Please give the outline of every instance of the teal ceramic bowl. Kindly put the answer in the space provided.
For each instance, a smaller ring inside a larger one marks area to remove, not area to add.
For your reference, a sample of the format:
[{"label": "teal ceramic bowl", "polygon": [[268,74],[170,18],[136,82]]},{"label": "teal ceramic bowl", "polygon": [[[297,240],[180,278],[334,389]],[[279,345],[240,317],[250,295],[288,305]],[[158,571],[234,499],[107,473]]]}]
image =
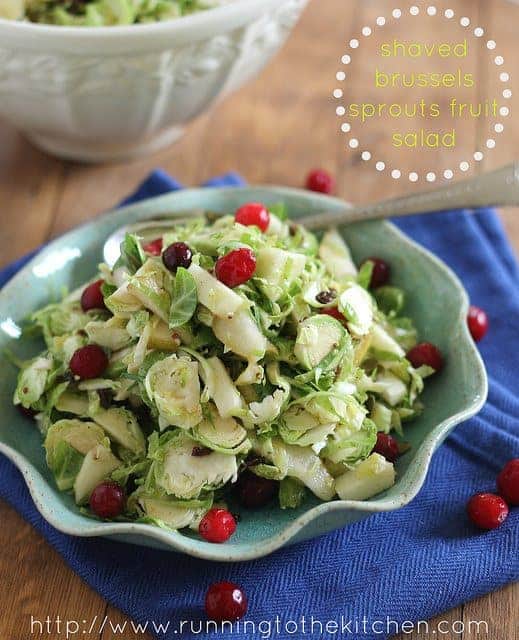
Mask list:
[{"label": "teal ceramic bowl", "polygon": [[[212,545],[191,534],[167,531],[144,524],[98,522],[81,515],[70,497],[57,491],[45,463],[41,437],[31,422],[21,416],[11,403],[16,377],[15,368],[4,362],[0,370],[0,449],[22,472],[35,504],[45,519],[60,531],[77,536],[108,536],[117,540],[178,551],[202,558],[221,561],[242,561],[264,556],[287,544],[315,537],[365,518],[374,513],[402,508],[416,496],[424,481],[434,452],[456,425],[477,413],[486,400],[487,380],[484,366],[467,329],[468,297],[457,277],[439,260],[385,221],[352,224],[341,229],[356,260],[375,254],[387,259],[392,265],[394,282],[408,292],[407,314],[413,317],[423,338],[438,344],[446,356],[446,366],[442,373],[429,381],[423,398],[426,408],[422,416],[407,426],[406,436],[413,448],[397,462],[398,481],[390,490],[368,501],[336,501],[325,503],[309,500],[297,510],[266,509],[256,512],[244,512],[238,531],[226,545]],[[107,236],[123,224],[174,211],[179,212],[200,208],[230,212],[245,201],[258,200],[268,203],[285,201],[292,218],[304,219],[305,214],[325,210],[336,210],[344,206],[343,201],[303,191],[272,187],[256,188],[188,190],[174,193],[111,212],[55,240],[32,260],[0,293],[0,351],[7,348],[24,357],[33,356],[41,347],[40,343],[20,338],[20,324],[29,313],[58,296],[62,286],[74,288],[93,276],[102,257],[102,247]]]}]

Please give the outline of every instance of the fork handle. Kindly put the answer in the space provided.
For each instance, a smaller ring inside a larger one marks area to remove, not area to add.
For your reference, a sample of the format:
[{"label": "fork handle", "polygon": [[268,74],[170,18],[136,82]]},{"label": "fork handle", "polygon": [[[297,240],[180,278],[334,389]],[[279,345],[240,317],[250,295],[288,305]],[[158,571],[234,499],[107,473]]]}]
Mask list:
[{"label": "fork handle", "polygon": [[519,206],[519,160],[494,171],[480,175],[457,183],[421,193],[387,200],[374,204],[349,208],[334,212],[326,212],[305,217],[303,224],[307,229],[317,229],[364,220],[369,220],[456,209],[485,207],[490,206]]}]

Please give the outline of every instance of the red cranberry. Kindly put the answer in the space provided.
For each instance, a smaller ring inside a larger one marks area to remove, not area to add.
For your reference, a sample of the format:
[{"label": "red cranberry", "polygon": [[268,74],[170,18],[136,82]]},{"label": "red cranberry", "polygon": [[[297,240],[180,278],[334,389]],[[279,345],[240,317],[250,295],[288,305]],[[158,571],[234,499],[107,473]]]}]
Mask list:
[{"label": "red cranberry", "polygon": [[256,259],[254,253],[249,248],[241,248],[232,251],[224,256],[218,259],[215,266],[215,273],[217,278],[226,285],[232,288],[242,284],[248,281],[253,276],[256,269]]},{"label": "red cranberry", "polygon": [[399,446],[397,440],[391,435],[380,432],[377,435],[377,441],[373,451],[385,457],[390,462],[395,462],[400,454]]},{"label": "red cranberry", "polygon": [[377,257],[369,257],[363,261],[361,266],[368,262],[372,262],[373,267],[370,284],[370,288],[375,288],[388,284],[391,274],[391,266],[384,260]]},{"label": "red cranberry", "polygon": [[429,366],[437,372],[443,368],[443,357],[439,349],[435,345],[425,342],[416,345],[408,352],[406,357],[411,363],[414,368],[418,368],[423,365]]},{"label": "red cranberry", "polygon": [[469,329],[473,339],[477,342],[481,340],[487,333],[489,325],[488,316],[483,310],[475,306],[470,306],[467,319]]},{"label": "red cranberry", "polygon": [[94,309],[105,309],[104,297],[102,293],[101,288],[104,283],[103,278],[86,287],[83,291],[81,297],[81,306],[84,312]]},{"label": "red cranberry", "polygon": [[162,259],[165,266],[169,271],[174,272],[180,267],[187,268],[191,265],[192,257],[192,252],[188,245],[183,242],[175,242],[167,247],[162,254]]},{"label": "red cranberry", "polygon": [[247,610],[247,599],[242,589],[237,585],[227,581],[212,584],[207,591],[205,599],[205,609],[208,617],[213,620],[218,621],[235,621],[241,619],[245,614]]},{"label": "red cranberry", "polygon": [[70,369],[74,375],[84,379],[90,379],[99,377],[104,372],[108,365],[108,359],[102,348],[97,345],[87,345],[75,351],[70,361]]},{"label": "red cranberry", "polygon": [[240,476],[236,485],[236,495],[240,503],[246,508],[253,509],[260,508],[268,504],[274,497],[277,493],[279,484],[277,481],[263,478],[258,476],[250,471],[245,471]]},{"label": "red cranberry", "polygon": [[110,481],[105,481],[96,486],[90,497],[90,508],[94,514],[101,518],[114,518],[120,515],[124,511],[126,498],[123,487],[116,482]]},{"label": "red cranberry", "polygon": [[159,237],[148,243],[143,246],[143,251],[153,256],[160,256],[162,252],[163,246],[163,238]]},{"label": "red cranberry", "polygon": [[315,169],[309,173],[306,179],[306,188],[312,191],[327,194],[331,194],[335,187],[335,181],[331,174],[322,169]]},{"label": "red cranberry", "polygon": [[337,307],[326,307],[321,309],[320,308],[319,313],[331,316],[343,324],[346,324],[346,319],[342,313],[341,313]]},{"label": "red cranberry", "polygon": [[213,508],[206,513],[199,524],[199,532],[202,537],[209,542],[214,543],[222,543],[226,541],[233,535],[236,530],[236,522],[232,514],[225,509],[217,508]]},{"label": "red cranberry", "polygon": [[268,228],[270,221],[270,215],[266,207],[261,203],[247,203],[238,209],[235,214],[235,221],[245,226],[255,226],[259,227],[261,231],[265,232]]},{"label": "red cranberry", "polygon": [[519,506],[519,458],[515,458],[507,463],[497,478],[497,486],[500,494],[506,501],[510,505]]},{"label": "red cranberry", "polygon": [[508,518],[509,510],[507,504],[501,497],[490,493],[481,493],[472,496],[467,505],[467,511],[470,518],[475,525],[484,530],[490,530],[498,527]]}]

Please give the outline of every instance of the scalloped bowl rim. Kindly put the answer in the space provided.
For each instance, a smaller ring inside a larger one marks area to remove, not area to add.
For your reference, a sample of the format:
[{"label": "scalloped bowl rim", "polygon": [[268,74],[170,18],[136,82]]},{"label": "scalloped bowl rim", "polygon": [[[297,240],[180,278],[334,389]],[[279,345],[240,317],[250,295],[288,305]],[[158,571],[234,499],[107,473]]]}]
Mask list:
[{"label": "scalloped bowl rim", "polygon": [[213,26],[217,27],[239,18],[249,11],[261,13],[271,8],[280,6],[280,0],[238,0],[231,3],[170,20],[140,24],[89,27],[83,26],[65,26],[25,21],[9,20],[0,18],[0,36],[4,34],[11,35],[19,34],[28,37],[52,40],[59,39],[66,40],[73,39],[75,44],[79,44],[83,41],[102,41],[107,39],[128,37],[152,40],[157,36],[166,34],[169,36],[202,26]]},{"label": "scalloped bowl rim", "polygon": [[[0,452],[12,461],[22,474],[34,503],[39,512],[48,523],[61,532],[77,537],[143,536],[154,540],[172,549],[198,558],[216,561],[232,562],[253,560],[277,551],[300,532],[308,523],[327,513],[350,510],[369,514],[392,511],[407,505],[419,492],[424,482],[434,452],[454,427],[478,413],[486,401],[488,390],[488,381],[485,367],[479,352],[470,334],[466,321],[469,303],[468,295],[455,273],[440,259],[409,237],[389,221],[380,221],[391,229],[391,233],[420,253],[422,257],[435,265],[458,291],[461,301],[458,320],[461,325],[463,338],[477,367],[477,372],[482,385],[478,395],[463,409],[442,421],[429,433],[415,453],[415,466],[420,471],[413,476],[410,489],[393,498],[382,498],[375,501],[336,500],[322,503],[311,508],[274,536],[250,545],[248,550],[204,543],[201,549],[193,548],[194,540],[176,531],[168,531],[150,525],[133,523],[102,523],[92,526],[92,520],[82,516],[89,524],[88,529],[83,530],[68,526],[53,514],[52,503],[56,499],[52,488],[31,462],[14,449],[0,442]],[[15,286],[18,279],[48,252],[52,251],[54,242],[64,240],[81,228],[94,227],[101,219],[130,212],[146,203],[168,198],[175,194],[170,193],[116,209],[73,229],[53,240],[38,254],[27,263],[0,291],[0,302],[4,290]],[[234,188],[226,188],[225,192],[265,191],[265,195],[274,193],[282,197],[309,198],[309,192],[299,189],[267,185]],[[311,193],[312,200],[325,203],[332,201],[336,204],[347,204],[340,199]],[[222,190],[221,188],[183,189],[182,194]],[[36,489],[36,484],[41,484],[43,488],[41,492]]]}]

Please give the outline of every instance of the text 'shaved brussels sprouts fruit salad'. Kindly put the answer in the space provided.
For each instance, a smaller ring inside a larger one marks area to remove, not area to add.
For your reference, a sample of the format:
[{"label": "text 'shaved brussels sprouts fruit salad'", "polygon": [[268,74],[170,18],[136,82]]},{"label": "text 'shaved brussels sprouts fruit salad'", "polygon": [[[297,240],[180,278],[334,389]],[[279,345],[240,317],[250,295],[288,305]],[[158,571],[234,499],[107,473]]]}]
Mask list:
[{"label": "text 'shaved brussels sprouts fruit salad'", "polygon": [[323,501],[340,499],[365,500],[391,487],[396,479],[392,463],[404,448],[389,432],[402,433],[402,424],[420,413],[424,379],[442,367],[441,353],[432,345],[418,342],[411,319],[401,316],[405,304],[404,291],[387,284],[390,266],[378,258],[368,259],[357,269],[339,232],[327,230],[320,239],[300,226],[286,221],[285,207],[248,203],[235,213],[212,222],[200,217],[147,244],[129,234],[121,245],[121,256],[113,269],[101,263],[100,277],[68,297],[33,314],[30,327],[42,333],[47,348],[33,360],[22,363],[13,403],[33,412],[44,438],[47,461],[59,488],[73,494],[76,502],[98,516],[146,522],[173,529],[193,527],[210,533],[205,538],[220,541],[235,530],[225,508],[228,499],[256,508],[277,497],[281,509],[299,507],[310,492]]},{"label": "text 'shaved brussels sprouts fruit salad'", "polygon": [[15,20],[27,20],[32,22],[70,26],[102,26],[125,25],[169,20],[174,19],[199,11],[210,9],[237,0],[0,0],[0,18]]}]

